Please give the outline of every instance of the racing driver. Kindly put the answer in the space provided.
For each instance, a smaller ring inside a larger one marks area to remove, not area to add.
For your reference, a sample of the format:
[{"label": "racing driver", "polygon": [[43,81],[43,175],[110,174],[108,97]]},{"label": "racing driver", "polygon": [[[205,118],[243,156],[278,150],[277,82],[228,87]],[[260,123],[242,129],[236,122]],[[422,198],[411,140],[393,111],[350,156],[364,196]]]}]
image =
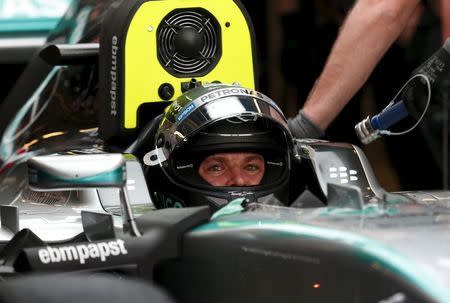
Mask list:
[{"label": "racing driver", "polygon": [[237,86],[218,84],[196,87],[182,95],[167,108],[156,131],[153,147],[144,157],[144,163],[149,166],[147,173],[148,184],[155,204],[158,208],[210,205],[213,210],[219,209],[236,198],[245,198],[252,202],[289,205],[293,191],[290,184],[296,163],[293,145],[293,140],[284,115],[274,101],[259,92]]}]

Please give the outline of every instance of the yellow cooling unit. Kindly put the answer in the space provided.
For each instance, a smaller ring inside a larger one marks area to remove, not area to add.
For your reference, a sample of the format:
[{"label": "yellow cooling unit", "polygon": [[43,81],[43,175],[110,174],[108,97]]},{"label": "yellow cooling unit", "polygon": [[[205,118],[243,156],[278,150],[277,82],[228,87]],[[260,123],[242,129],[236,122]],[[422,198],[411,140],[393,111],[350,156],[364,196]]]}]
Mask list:
[{"label": "yellow cooling unit", "polygon": [[100,134],[106,140],[123,137],[135,133],[152,118],[153,114],[197,83],[238,83],[245,87],[255,88],[254,34],[250,19],[239,0],[157,0],[145,1],[127,0],[115,7],[111,8],[102,25],[100,48],[100,92],[103,108],[100,120]]}]

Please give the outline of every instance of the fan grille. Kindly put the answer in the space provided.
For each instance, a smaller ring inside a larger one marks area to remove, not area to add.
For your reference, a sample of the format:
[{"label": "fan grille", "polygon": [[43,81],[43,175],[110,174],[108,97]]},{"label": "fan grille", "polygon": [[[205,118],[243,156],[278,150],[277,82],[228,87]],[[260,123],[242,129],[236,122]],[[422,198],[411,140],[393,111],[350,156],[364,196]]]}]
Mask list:
[{"label": "fan grille", "polygon": [[[205,10],[201,9],[189,10],[176,10],[167,15],[158,27],[158,58],[163,67],[171,74],[177,76],[186,77],[201,76],[209,72],[217,63],[221,56],[220,33],[220,27],[215,17]],[[186,28],[190,28],[195,30],[201,38],[202,44],[199,49],[194,55],[190,56],[183,55],[177,48],[175,42],[177,35],[180,35],[180,31]]]}]

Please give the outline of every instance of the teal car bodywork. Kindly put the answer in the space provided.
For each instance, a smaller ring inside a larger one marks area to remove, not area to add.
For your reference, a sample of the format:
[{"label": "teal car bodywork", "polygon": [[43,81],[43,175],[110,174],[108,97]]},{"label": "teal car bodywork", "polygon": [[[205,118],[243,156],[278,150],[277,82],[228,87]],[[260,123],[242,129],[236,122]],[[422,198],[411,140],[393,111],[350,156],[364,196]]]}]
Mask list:
[{"label": "teal car bodywork", "polygon": [[[366,268],[366,272],[378,276],[388,284],[402,281],[404,287],[409,289],[410,293],[398,292],[396,297],[405,297],[405,301],[397,302],[450,302],[450,244],[449,240],[450,212],[446,201],[435,199],[431,204],[430,199],[434,194],[401,193],[402,196],[415,197],[415,201],[390,203],[383,205],[376,203],[368,204],[361,210],[346,208],[325,207],[304,209],[295,209],[283,207],[256,205],[238,208],[236,203],[230,205],[228,210],[222,209],[221,214],[208,223],[194,229],[187,237],[194,239],[211,238],[215,235],[227,235],[242,243],[239,249],[249,255],[258,255],[268,263],[275,262],[292,263],[290,276],[297,276],[300,282],[308,278],[302,277],[302,265],[297,268],[294,264],[303,264],[303,270],[308,272],[308,264],[318,267],[310,272],[312,277],[305,284],[309,285],[313,291],[309,298],[321,301],[320,288],[331,290],[333,284],[341,284],[329,278],[335,273],[322,272],[317,268],[326,264],[327,255],[346,255],[341,259],[336,257],[349,272],[347,279],[352,280],[351,272],[360,266]],[[361,274],[360,281],[354,281],[354,289],[361,288],[365,280]],[[257,239],[272,244],[260,246]],[[320,243],[317,249],[308,249],[307,246],[314,247],[313,243]],[[287,247],[277,246],[280,242],[285,242]],[[384,289],[374,283],[373,288]],[[294,292],[287,287],[287,293]],[[369,298],[375,301],[376,295]],[[391,296],[396,296],[394,291]]]},{"label": "teal car bodywork", "polygon": [[4,0],[0,0],[0,35],[4,37],[9,36],[27,36],[40,35],[45,36],[49,32],[55,28],[68,9],[73,0],[56,0],[52,1],[48,0],[24,0],[20,1]]},{"label": "teal car bodywork", "polygon": [[37,35],[44,36],[56,27],[66,12],[69,7],[74,1],[72,0],[23,0],[19,1],[9,0],[0,0],[0,35],[3,37],[15,35],[24,36],[32,36]]},{"label": "teal car bodywork", "polygon": [[46,0],[23,0],[19,1],[7,0],[0,0],[0,63],[16,63],[22,64],[28,62],[34,53],[45,44],[50,33],[63,23],[65,17],[70,22],[71,16],[78,1],[70,0],[62,0],[58,1]]}]

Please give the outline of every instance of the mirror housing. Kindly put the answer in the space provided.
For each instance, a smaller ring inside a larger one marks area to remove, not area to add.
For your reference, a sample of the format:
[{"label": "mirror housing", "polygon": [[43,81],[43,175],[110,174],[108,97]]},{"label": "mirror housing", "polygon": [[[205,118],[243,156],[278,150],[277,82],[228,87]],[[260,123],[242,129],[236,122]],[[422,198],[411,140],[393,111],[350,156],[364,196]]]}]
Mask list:
[{"label": "mirror housing", "polygon": [[122,212],[124,231],[128,231],[134,236],[142,236],[138,229],[132,212],[130,200],[126,186],[126,168],[124,155],[120,154],[106,154],[63,155],[59,154],[33,157],[27,161],[28,171],[28,182],[31,189],[37,191],[50,191],[71,190],[91,188],[118,188],[120,192],[120,199]]}]

